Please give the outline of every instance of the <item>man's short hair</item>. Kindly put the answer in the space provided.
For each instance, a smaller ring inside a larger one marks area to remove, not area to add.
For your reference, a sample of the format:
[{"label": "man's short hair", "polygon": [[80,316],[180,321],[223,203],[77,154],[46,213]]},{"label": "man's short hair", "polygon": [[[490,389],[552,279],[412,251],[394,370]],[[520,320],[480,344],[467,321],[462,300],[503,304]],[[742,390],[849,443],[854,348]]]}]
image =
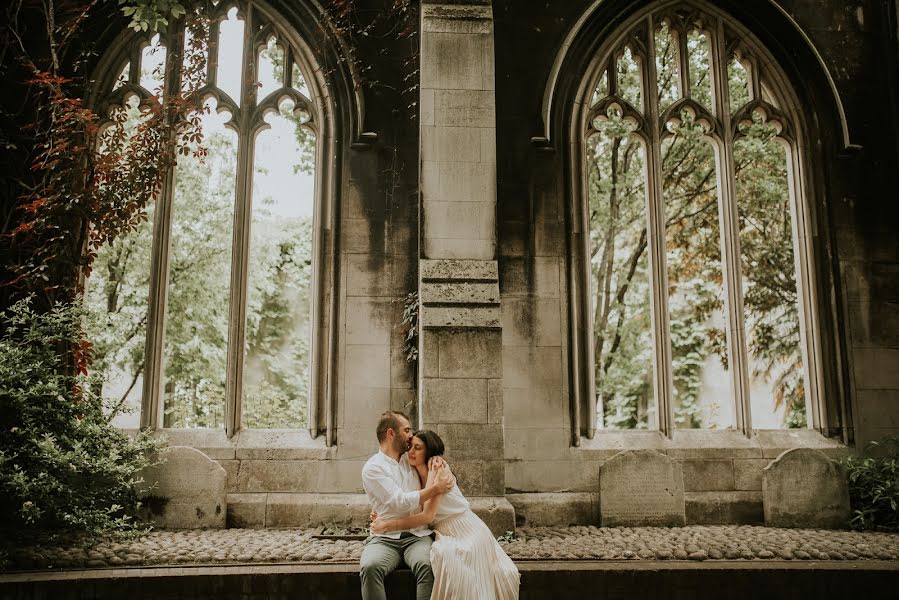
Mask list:
[{"label": "man's short hair", "polygon": [[393,429],[395,433],[400,434],[400,423],[398,417],[401,417],[409,423],[409,417],[401,411],[386,411],[380,416],[376,430],[377,438],[379,443],[385,441],[388,429]]}]

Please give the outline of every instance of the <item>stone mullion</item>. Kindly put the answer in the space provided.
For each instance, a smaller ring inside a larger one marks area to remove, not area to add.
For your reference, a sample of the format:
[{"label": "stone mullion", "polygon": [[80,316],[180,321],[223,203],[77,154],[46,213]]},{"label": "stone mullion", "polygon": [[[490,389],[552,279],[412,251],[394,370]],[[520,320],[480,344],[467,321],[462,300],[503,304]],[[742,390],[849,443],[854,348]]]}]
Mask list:
[{"label": "stone mullion", "polygon": [[746,341],[742,289],[740,235],[739,217],[736,197],[734,136],[730,115],[726,52],[723,25],[720,21],[717,30],[712,36],[711,69],[713,78],[714,102],[720,129],[720,138],[716,152],[719,198],[719,212],[725,306],[728,326],[727,343],[729,364],[735,401],[735,426],[747,436],[752,436],[749,377],[749,365]]},{"label": "stone mullion", "polygon": [[216,21],[210,24],[209,33],[209,38],[207,46],[208,49],[206,71],[206,84],[210,87],[217,87],[217,81],[218,54],[220,30],[221,21]]},{"label": "stone mullion", "polygon": [[230,438],[241,428],[242,399],[245,355],[249,241],[252,216],[251,208],[252,196],[252,169],[254,150],[254,125],[251,121],[256,98],[255,75],[255,66],[253,46],[253,8],[252,3],[247,10],[244,30],[241,97],[238,118],[238,144],[235,189],[230,290],[225,401],[225,415],[226,433]]},{"label": "stone mullion", "polygon": [[[156,204],[154,213],[148,300],[147,332],[145,339],[145,358],[140,425],[142,429],[158,429],[162,411],[161,388],[164,376],[163,351],[164,347],[169,263],[171,240],[171,224],[177,165],[172,165],[167,171]],[[183,46],[183,26],[172,23],[169,29],[163,97],[163,102],[167,102],[169,97],[180,89],[181,57]],[[132,58],[131,71],[139,73],[139,68]]]},{"label": "stone mullion", "polygon": [[831,424],[826,403],[821,393],[822,385],[820,363],[821,352],[820,339],[816,332],[820,331],[817,313],[814,309],[818,301],[814,277],[813,254],[809,236],[802,233],[812,231],[812,226],[799,200],[803,197],[801,182],[803,181],[800,157],[795,140],[790,143],[787,158],[788,187],[792,209],[792,232],[794,241],[796,270],[797,301],[800,325],[800,344],[803,362],[805,369],[807,412],[807,426],[815,428],[823,435],[828,436]]},{"label": "stone mullion", "polygon": [[690,81],[690,72],[688,42],[688,30],[686,25],[681,29],[675,30],[675,34],[678,47],[679,74],[682,94],[685,98],[692,98],[692,93]]},{"label": "stone mullion", "polygon": [[646,151],[647,187],[647,236],[649,247],[649,262],[651,299],[650,312],[655,350],[653,357],[655,392],[657,403],[657,424],[660,431],[668,437],[673,436],[673,393],[672,356],[670,337],[670,321],[668,309],[668,288],[666,262],[666,239],[661,147],[661,125],[659,113],[655,49],[653,41],[654,21],[650,17],[648,21],[645,66],[643,73],[644,99],[649,127],[649,138]]}]

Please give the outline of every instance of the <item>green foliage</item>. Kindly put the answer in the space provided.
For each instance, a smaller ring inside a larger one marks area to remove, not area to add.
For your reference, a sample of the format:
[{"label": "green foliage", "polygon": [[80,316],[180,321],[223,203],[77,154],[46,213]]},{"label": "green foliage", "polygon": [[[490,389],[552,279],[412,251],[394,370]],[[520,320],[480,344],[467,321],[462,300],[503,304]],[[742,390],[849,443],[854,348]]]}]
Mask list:
[{"label": "green foliage", "polygon": [[882,529],[899,532],[899,436],[894,436],[869,444],[869,451],[878,452],[877,456],[848,457],[839,461],[846,467],[849,483],[850,500],[852,512],[850,526],[856,529]]},{"label": "green foliage", "polygon": [[174,0],[118,0],[123,15],[132,18],[128,26],[135,31],[147,31],[158,32],[168,25],[169,17],[176,19],[186,14],[186,9],[182,4]]},{"label": "green foliage", "polygon": [[404,343],[404,353],[407,362],[411,363],[413,367],[417,364],[418,356],[418,324],[420,305],[418,291],[409,292],[405,297],[402,324],[405,328]]},{"label": "green foliage", "polygon": [[108,410],[97,391],[101,383],[96,377],[84,375],[89,347],[84,344],[74,346],[72,361],[64,360],[62,350],[71,347],[73,340],[82,339],[81,312],[69,306],[58,305],[46,313],[35,312],[30,298],[16,303],[2,317],[0,346],[0,457],[0,538],[11,541],[19,535],[39,531],[99,533],[132,529],[137,526],[132,517],[140,505],[135,487],[139,472],[148,465],[148,457],[157,447],[157,441],[142,432],[132,439],[111,425]]},{"label": "green foliage", "polygon": [[499,536],[496,538],[498,542],[502,542],[511,543],[517,539],[514,531],[510,530]]}]

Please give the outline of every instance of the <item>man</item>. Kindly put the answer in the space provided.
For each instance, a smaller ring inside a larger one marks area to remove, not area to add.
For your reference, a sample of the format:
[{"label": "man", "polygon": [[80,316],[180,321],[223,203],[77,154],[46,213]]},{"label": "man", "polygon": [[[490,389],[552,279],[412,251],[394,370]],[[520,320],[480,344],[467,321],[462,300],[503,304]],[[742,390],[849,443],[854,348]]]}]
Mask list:
[{"label": "man", "polygon": [[[380,517],[386,519],[405,517],[420,512],[422,506],[427,500],[451,490],[456,480],[447,471],[441,470],[432,484],[422,490],[417,472],[409,466],[406,454],[413,436],[408,417],[399,411],[387,411],[381,415],[376,430],[380,451],[370,458],[362,469],[363,485],[373,511]],[[398,566],[402,558],[416,578],[416,600],[429,600],[433,585],[433,576],[430,563],[431,530],[424,526],[415,530],[397,531],[371,536],[366,540],[360,563],[363,600],[386,600],[384,578]]]}]

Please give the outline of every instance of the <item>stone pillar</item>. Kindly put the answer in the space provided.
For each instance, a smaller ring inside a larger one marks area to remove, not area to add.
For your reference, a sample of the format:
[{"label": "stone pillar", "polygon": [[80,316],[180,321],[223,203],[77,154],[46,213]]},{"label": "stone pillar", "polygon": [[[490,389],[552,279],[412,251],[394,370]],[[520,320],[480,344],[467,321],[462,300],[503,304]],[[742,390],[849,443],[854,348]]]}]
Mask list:
[{"label": "stone pillar", "polygon": [[429,259],[447,258],[495,260],[496,236],[496,154],[494,60],[492,9],[488,0],[486,4],[422,4],[420,75],[421,170],[420,179],[423,207],[423,255]]},{"label": "stone pillar", "polygon": [[505,498],[502,386],[502,338],[496,245],[496,156],[493,27],[491,3],[441,4],[426,2],[422,3],[421,46],[421,129],[422,259],[419,266],[420,328],[418,423],[438,432],[448,445],[447,455],[463,491],[472,501],[473,507],[496,534],[514,528],[514,510]]}]

